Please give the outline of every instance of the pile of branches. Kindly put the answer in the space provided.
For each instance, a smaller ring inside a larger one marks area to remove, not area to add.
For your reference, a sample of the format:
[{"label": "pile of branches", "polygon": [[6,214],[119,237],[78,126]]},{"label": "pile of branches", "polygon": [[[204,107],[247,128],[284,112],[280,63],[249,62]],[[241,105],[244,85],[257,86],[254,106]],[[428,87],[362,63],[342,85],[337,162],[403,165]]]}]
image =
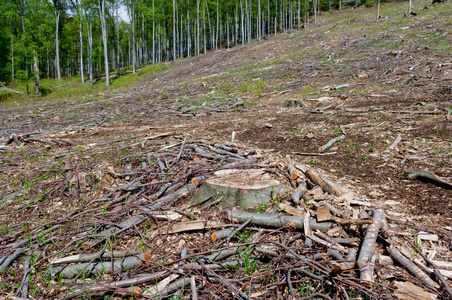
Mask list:
[{"label": "pile of branches", "polygon": [[[276,299],[288,297],[294,299],[349,299],[367,296],[376,299],[388,299],[413,292],[443,298],[452,297],[448,282],[435,264],[422,253],[415,243],[407,250],[409,244],[397,235],[384,210],[357,198],[355,194],[327,180],[316,170],[306,165],[294,163],[289,156],[282,158],[268,155],[258,150],[234,143],[216,143],[208,141],[196,141],[166,133],[148,137],[140,142],[126,145],[140,151],[123,158],[130,163],[120,172],[105,167],[99,175],[89,177],[78,169],[55,184],[47,194],[47,199],[68,194],[68,186],[80,193],[85,186],[98,182],[110,182],[100,198],[91,199],[72,212],[58,215],[43,225],[31,224],[26,231],[23,223],[19,223],[0,239],[0,271],[4,282],[16,282],[3,292],[7,297],[77,299],[82,297],[127,296],[150,299],[181,299],[190,295],[194,299]],[[244,210],[221,208],[221,199],[189,199],[202,183],[220,169],[261,169],[288,185],[289,191],[274,197],[269,203]],[[30,282],[49,280],[32,293],[29,289]],[[77,151],[69,151],[53,157],[67,157]],[[1,202],[8,204],[14,197],[4,197]],[[412,281],[413,288],[405,286]]]}]

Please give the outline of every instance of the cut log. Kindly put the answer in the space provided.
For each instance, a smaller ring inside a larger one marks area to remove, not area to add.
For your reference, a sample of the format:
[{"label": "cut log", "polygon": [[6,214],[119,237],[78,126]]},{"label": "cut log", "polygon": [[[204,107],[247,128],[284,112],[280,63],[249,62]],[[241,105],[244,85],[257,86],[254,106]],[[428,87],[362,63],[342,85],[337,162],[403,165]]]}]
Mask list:
[{"label": "cut log", "polygon": [[289,175],[292,180],[296,180],[299,176],[294,165],[290,156],[291,155],[286,155],[285,161],[284,161],[287,167]]},{"label": "cut log", "polygon": [[311,169],[306,171],[305,175],[311,179],[315,184],[322,188],[323,191],[330,194],[338,196],[342,195],[342,191],[337,187],[325,181],[315,170]]},{"label": "cut log", "polygon": [[376,247],[376,241],[379,231],[383,225],[385,216],[383,210],[379,209],[373,211],[373,223],[369,225],[366,232],[358,259],[358,265],[360,269],[360,279],[368,284],[369,283],[374,281],[373,275],[370,266],[371,259]]},{"label": "cut log", "polygon": [[[240,211],[231,210],[233,211],[228,211],[228,217],[239,222],[244,222],[248,220],[248,219],[252,219],[251,223],[257,225],[275,228],[280,228],[286,226],[292,226],[299,230],[303,230],[304,226],[304,218],[302,217],[281,215],[268,213],[261,213],[263,214]],[[318,223],[311,219],[309,221],[311,229],[316,230],[325,231],[331,227],[331,223],[327,222],[323,223]]]},{"label": "cut log", "polygon": [[192,203],[197,204],[200,200],[210,198],[210,201],[215,201],[221,199],[223,210],[237,206],[243,209],[256,206],[270,201],[274,195],[287,189],[285,185],[274,179],[268,174],[261,170],[253,170],[231,170],[216,172],[214,176],[206,180],[199,190],[195,194],[191,199]]}]

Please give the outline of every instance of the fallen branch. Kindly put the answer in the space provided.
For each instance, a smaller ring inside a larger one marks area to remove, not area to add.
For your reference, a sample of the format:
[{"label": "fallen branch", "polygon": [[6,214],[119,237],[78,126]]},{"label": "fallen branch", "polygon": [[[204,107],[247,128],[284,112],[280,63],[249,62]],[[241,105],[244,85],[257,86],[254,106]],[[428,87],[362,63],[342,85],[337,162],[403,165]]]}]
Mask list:
[{"label": "fallen branch", "polygon": [[101,270],[105,273],[112,273],[117,274],[125,270],[136,268],[144,262],[150,260],[150,255],[148,254],[142,253],[138,255],[126,257],[120,260],[114,261],[114,263],[107,262],[85,263],[73,265],[65,267],[49,267],[48,273],[52,279],[59,275],[62,278],[71,278],[78,275],[82,269],[86,277],[86,275],[94,274],[101,271]]},{"label": "fallen branch", "polygon": [[357,263],[360,270],[360,279],[368,284],[374,281],[373,273],[369,267],[369,264],[371,261],[372,256],[376,248],[376,241],[379,231],[382,227],[384,222],[385,215],[382,209],[378,209],[373,212],[373,223],[368,226],[361,248]]},{"label": "fallen branch", "polygon": [[[305,218],[296,216],[290,216],[267,213],[258,214],[260,213],[250,213],[250,212],[231,210],[233,211],[228,211],[228,217],[232,220],[236,220],[241,223],[245,222],[249,219],[251,219],[251,223],[255,225],[266,226],[268,227],[279,228],[287,226],[291,226],[300,230],[302,230],[304,226],[303,223]],[[310,220],[310,225],[312,229],[322,231],[326,230],[331,227],[332,224],[328,222],[324,223],[318,223],[311,219]]]},{"label": "fallen branch", "polygon": [[19,249],[17,249],[7,258],[6,258],[0,266],[0,272],[1,272],[7,269],[9,266],[17,257],[21,255],[23,251],[22,250],[20,247]]},{"label": "fallen branch", "polygon": [[324,145],[319,148],[319,153],[321,153],[325,151],[329,148],[336,142],[345,139],[345,135],[340,135],[342,136],[339,136],[330,140]]},{"label": "fallen branch", "polygon": [[447,189],[452,189],[452,184],[448,182],[441,179],[434,174],[430,172],[424,170],[418,171],[407,169],[406,168],[405,173],[409,179],[416,179],[432,183],[440,187]]},{"label": "fallen branch", "polygon": [[18,94],[24,95],[22,94],[24,93],[8,88],[5,86],[1,84],[0,85],[0,90],[3,90],[11,92]]},{"label": "fallen branch", "polygon": [[429,278],[429,276],[427,275],[422,271],[410,260],[402,255],[394,246],[391,246],[387,248],[387,249],[389,253],[398,263],[404,267],[413,275],[417,278],[419,279],[425,284],[431,288],[435,289],[439,288],[439,285]]},{"label": "fallen branch", "polygon": [[[452,300],[452,290],[447,281],[441,273],[437,266],[422,253],[422,251],[418,251],[418,252],[427,263],[428,264],[434,269],[434,273],[436,277],[440,283],[444,288],[451,298]],[[409,243],[413,248],[414,249],[416,249],[415,245],[410,241],[408,241]]]},{"label": "fallen branch", "polygon": [[88,262],[94,259],[103,260],[111,258],[122,258],[128,256],[137,255],[143,252],[139,251],[111,251],[113,252],[105,251],[100,252],[91,254],[81,254],[69,256],[54,260],[50,262],[51,265],[62,264],[66,264],[78,262]]}]

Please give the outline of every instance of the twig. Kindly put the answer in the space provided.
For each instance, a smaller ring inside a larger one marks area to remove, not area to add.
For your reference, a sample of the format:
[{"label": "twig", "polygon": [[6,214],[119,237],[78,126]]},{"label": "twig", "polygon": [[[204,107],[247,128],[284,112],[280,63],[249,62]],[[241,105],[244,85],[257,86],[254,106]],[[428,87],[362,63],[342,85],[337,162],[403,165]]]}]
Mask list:
[{"label": "twig", "polygon": [[191,284],[192,298],[194,300],[198,300],[198,295],[196,286],[195,277],[193,276],[191,276],[190,280]]},{"label": "twig", "polygon": [[345,139],[345,135],[341,135],[341,136],[336,137],[330,140],[324,145],[319,148],[319,153],[321,153],[325,151],[329,148],[336,142]]}]

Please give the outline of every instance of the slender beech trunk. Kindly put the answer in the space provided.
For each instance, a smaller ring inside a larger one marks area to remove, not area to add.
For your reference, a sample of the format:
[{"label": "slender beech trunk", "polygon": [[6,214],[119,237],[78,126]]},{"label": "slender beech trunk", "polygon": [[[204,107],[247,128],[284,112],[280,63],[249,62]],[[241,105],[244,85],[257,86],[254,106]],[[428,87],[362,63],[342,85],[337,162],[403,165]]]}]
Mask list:
[{"label": "slender beech trunk", "polygon": [[380,18],[380,0],[378,0],[377,7],[377,12],[376,23],[378,23]]},{"label": "slender beech trunk", "polygon": [[34,64],[35,82],[35,94],[39,94],[39,67],[37,53],[36,55],[36,50],[33,50],[34,58]]},{"label": "slender beech trunk", "polygon": [[118,0],[116,0],[116,21],[117,45],[117,78],[119,78],[120,74],[120,50],[119,29],[120,31],[119,24],[119,14],[118,7],[119,9],[119,4]]},{"label": "slender beech trunk", "polygon": [[237,45],[239,42],[239,22],[238,15],[237,0],[236,0],[235,5],[235,44]]},{"label": "slender beech trunk", "polygon": [[216,50],[218,50],[219,33],[219,28],[220,24],[219,17],[219,0],[217,0],[217,8],[216,6],[217,11],[216,16],[217,16],[216,31],[216,39],[215,37],[216,43],[215,43],[216,45]]},{"label": "slender beech trunk", "polygon": [[110,84],[109,79],[109,71],[108,52],[107,37],[106,33],[105,14],[105,0],[99,0],[100,12],[101,22],[102,36],[104,52],[104,59],[106,79],[106,84],[107,88]]},{"label": "slender beech trunk", "polygon": [[155,25],[155,12],[154,8],[155,8],[154,4],[154,0],[152,1],[153,17],[153,23],[152,40],[152,50],[153,64],[157,63],[156,62],[155,57]]},{"label": "slender beech trunk", "polygon": [[227,18],[226,22],[227,30],[227,48],[229,48],[229,42],[230,44],[229,37],[229,13],[227,13]]},{"label": "slender beech trunk", "polygon": [[131,13],[132,17],[132,70],[134,74],[136,71],[136,47],[135,28],[135,1],[132,0],[132,9]]},{"label": "slender beech trunk", "polygon": [[271,21],[270,16],[270,0],[268,0],[267,5],[267,35],[270,35],[271,34],[270,30],[271,24],[270,19]]},{"label": "slender beech trunk", "polygon": [[240,0],[241,16],[241,37],[242,45],[244,45],[245,41],[244,34],[245,36],[244,23],[244,14],[242,0]]},{"label": "slender beech trunk", "polygon": [[203,5],[203,9],[202,13],[203,21],[203,43],[204,49],[204,53],[205,55],[207,51],[206,47],[207,47],[206,39],[207,41],[206,32],[206,23],[205,12],[205,8],[206,8],[204,4]]},{"label": "slender beech trunk", "polygon": [[200,0],[197,0],[197,17],[196,15],[197,23],[197,29],[196,46],[196,54],[199,55],[200,53],[200,29],[199,10]]},{"label": "slender beech trunk", "polygon": [[93,83],[93,59],[92,55],[93,51],[92,29],[92,22],[90,18],[91,17],[87,17],[87,25],[88,41],[88,45],[89,65],[89,74],[90,84],[92,87]]},{"label": "slender beech trunk", "polygon": [[12,29],[12,25],[10,23],[11,35],[11,80],[13,83],[15,78],[14,67],[14,38]]},{"label": "slender beech trunk", "polygon": [[187,2],[188,6],[187,4],[187,56],[190,57],[191,57],[191,40],[190,23],[190,13],[189,15],[190,7],[189,0]]},{"label": "slender beech trunk", "polygon": [[258,0],[258,19],[257,24],[258,30],[257,32],[259,41],[261,41],[261,2],[262,1]]},{"label": "slender beech trunk", "polygon": [[176,2],[177,1],[173,0],[173,60],[176,60],[176,11],[175,13],[176,7]]},{"label": "slender beech trunk", "polygon": [[59,25],[60,11],[59,9],[55,9],[56,23],[56,29],[55,36],[56,42],[55,40],[56,54],[56,65],[58,81],[62,81],[60,67],[59,48]]},{"label": "slender beech trunk", "polygon": [[180,17],[180,26],[179,43],[180,57],[182,58],[184,57],[183,40],[184,39],[183,32],[183,10],[181,6]]},{"label": "slender beech trunk", "polygon": [[299,30],[300,28],[300,7],[301,9],[300,4],[300,0],[298,0],[298,5],[297,14],[298,22],[297,26]]},{"label": "slender beech trunk", "polygon": [[80,71],[82,84],[84,84],[84,68],[83,45],[83,35],[82,16],[82,11],[78,6],[80,20],[79,21],[79,26],[80,44]]}]

